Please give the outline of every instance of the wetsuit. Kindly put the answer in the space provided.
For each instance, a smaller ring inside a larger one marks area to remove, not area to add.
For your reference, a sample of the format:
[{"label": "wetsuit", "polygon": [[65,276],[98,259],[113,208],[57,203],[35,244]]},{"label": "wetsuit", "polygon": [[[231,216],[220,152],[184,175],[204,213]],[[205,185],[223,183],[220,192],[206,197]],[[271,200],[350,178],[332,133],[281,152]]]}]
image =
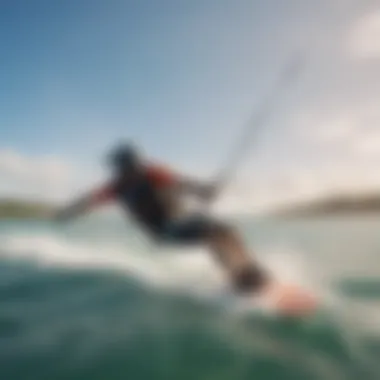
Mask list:
[{"label": "wetsuit", "polygon": [[165,241],[194,243],[199,242],[206,238],[217,222],[208,218],[196,215],[192,215],[180,220],[172,220],[168,207],[163,200],[161,195],[161,191],[176,185],[178,181],[177,177],[169,170],[160,166],[155,165],[145,166],[138,180],[131,184],[125,183],[121,180],[116,180],[93,192],[90,196],[91,208],[106,202],[114,200],[118,201],[126,211],[132,215],[135,219],[143,228],[147,232],[156,239]]}]

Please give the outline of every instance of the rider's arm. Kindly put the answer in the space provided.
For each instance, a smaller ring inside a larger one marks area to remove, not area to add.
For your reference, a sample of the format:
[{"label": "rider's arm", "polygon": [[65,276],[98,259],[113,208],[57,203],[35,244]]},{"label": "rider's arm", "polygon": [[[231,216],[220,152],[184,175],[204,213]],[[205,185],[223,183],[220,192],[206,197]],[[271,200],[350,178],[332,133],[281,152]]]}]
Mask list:
[{"label": "rider's arm", "polygon": [[55,217],[60,220],[66,220],[71,219],[77,217],[98,207],[114,199],[115,197],[115,190],[113,184],[108,184],[87,194],[74,201],[70,204],[60,210],[56,213]]}]

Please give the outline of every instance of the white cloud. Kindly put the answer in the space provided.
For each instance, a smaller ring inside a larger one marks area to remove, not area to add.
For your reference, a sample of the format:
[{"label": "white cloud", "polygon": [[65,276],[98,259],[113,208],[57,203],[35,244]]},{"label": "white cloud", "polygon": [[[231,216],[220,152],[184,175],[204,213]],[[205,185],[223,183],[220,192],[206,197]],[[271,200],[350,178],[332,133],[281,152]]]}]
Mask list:
[{"label": "white cloud", "polygon": [[341,97],[343,101],[339,106],[325,107],[324,99],[318,99],[317,104],[304,110],[293,117],[294,123],[290,123],[284,134],[286,140],[282,139],[272,151],[272,156],[276,156],[282,160],[274,159],[272,167],[260,172],[250,169],[245,173],[255,179],[255,183],[246,184],[246,190],[243,195],[238,189],[231,190],[231,197],[235,200],[229,202],[236,207],[251,209],[272,208],[285,203],[305,200],[332,194],[375,191],[380,189],[380,177],[379,173],[380,159],[380,109],[377,105],[377,98],[370,92],[359,93],[353,101],[350,95],[347,99],[343,91]]},{"label": "white cloud", "polygon": [[301,139],[303,143],[325,146],[344,142],[353,138],[357,132],[353,120],[349,114],[343,114],[334,116],[330,115],[325,115],[303,114],[298,117],[294,127],[295,136]]},{"label": "white cloud", "polygon": [[[320,30],[322,37],[318,47],[315,43],[311,62],[300,86],[298,102],[285,116],[280,115],[273,125],[268,126],[268,134],[272,140],[265,147],[266,152],[261,156],[263,149],[258,154],[259,163],[252,161],[252,165],[244,172],[249,182],[245,185],[247,189],[244,194],[233,188],[225,198],[229,207],[249,210],[274,207],[278,204],[313,198],[332,194],[373,191],[380,188],[380,120],[379,93],[380,75],[379,66],[373,59],[380,59],[380,10],[368,13],[369,4],[360,4],[354,1],[342,1],[339,16],[326,19]],[[349,57],[343,44],[349,42]]]},{"label": "white cloud", "polygon": [[373,131],[366,136],[362,136],[360,140],[359,138],[357,142],[355,145],[357,152],[362,156],[366,156],[369,158],[379,158],[380,160],[380,131]]},{"label": "white cloud", "polygon": [[55,157],[34,157],[23,155],[11,150],[0,150],[0,171],[5,174],[15,177],[23,177],[38,180],[42,180],[55,182],[59,182],[67,180],[70,170],[67,164]]},{"label": "white cloud", "polygon": [[0,149],[0,196],[30,196],[36,198],[47,198],[52,199],[64,196],[72,184],[74,177],[74,170],[68,163],[63,160],[56,157],[30,156],[8,149]]},{"label": "white cloud", "polygon": [[[300,145],[304,145],[312,149],[317,149],[326,156],[330,158],[335,157],[337,162],[350,164],[353,162],[361,161],[367,164],[367,160],[380,159],[380,110],[377,97],[369,92],[364,92],[357,95],[356,101],[348,100],[344,106],[335,107],[327,112],[323,110],[323,106],[317,107],[308,114],[304,112],[297,117],[291,132]],[[342,97],[344,100],[344,93]]]},{"label": "white cloud", "polygon": [[349,50],[355,57],[367,59],[376,58],[380,58],[380,8],[361,17],[353,27],[349,36]]}]

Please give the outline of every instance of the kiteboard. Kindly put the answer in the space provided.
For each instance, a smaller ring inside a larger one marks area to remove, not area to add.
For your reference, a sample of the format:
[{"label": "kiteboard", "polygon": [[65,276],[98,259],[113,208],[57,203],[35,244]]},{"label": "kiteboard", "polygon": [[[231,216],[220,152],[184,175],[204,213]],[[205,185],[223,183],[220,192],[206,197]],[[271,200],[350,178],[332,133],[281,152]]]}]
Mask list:
[{"label": "kiteboard", "polygon": [[321,305],[317,295],[299,285],[291,284],[285,284],[274,281],[266,286],[261,292],[256,295],[258,301],[263,305],[269,308],[279,315],[289,317],[305,317],[313,315],[320,309]]}]

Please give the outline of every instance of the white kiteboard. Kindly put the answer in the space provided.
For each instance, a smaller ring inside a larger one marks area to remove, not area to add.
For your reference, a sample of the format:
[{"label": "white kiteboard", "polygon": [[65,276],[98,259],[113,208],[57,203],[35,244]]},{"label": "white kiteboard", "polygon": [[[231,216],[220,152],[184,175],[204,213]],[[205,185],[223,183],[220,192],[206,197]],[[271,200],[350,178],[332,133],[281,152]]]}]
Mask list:
[{"label": "white kiteboard", "polygon": [[257,301],[265,307],[270,309],[278,315],[292,317],[303,317],[310,316],[316,313],[320,307],[320,301],[316,295],[299,285],[291,284],[285,284],[273,281],[274,282],[267,286],[259,293],[255,297]]}]

